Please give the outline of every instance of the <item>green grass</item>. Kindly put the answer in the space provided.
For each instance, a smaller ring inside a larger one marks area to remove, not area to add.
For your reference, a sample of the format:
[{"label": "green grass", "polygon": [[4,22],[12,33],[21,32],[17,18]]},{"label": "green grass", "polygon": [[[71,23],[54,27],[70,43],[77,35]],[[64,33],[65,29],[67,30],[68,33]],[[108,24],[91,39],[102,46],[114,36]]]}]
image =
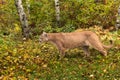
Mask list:
[{"label": "green grass", "polygon": [[5,37],[5,36],[0,39],[0,79],[6,79],[19,80],[17,79],[24,80],[48,80],[119,80],[120,78],[120,52],[119,48],[113,48],[109,50],[109,53],[107,57],[102,56],[99,52],[93,49],[90,49],[91,55],[89,58],[84,58],[84,55],[81,49],[77,49],[71,50],[66,52],[66,57],[61,60],[59,60],[59,53],[58,51],[53,45],[49,44],[39,44],[39,42],[35,39],[26,41],[18,40],[14,39],[14,38],[9,36]]}]

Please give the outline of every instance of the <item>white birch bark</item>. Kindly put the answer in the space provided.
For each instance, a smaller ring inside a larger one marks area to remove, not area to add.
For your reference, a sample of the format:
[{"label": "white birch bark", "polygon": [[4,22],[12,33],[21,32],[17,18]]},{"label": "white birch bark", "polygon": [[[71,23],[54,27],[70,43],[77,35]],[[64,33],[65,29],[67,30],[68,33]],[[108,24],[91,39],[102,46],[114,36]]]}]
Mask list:
[{"label": "white birch bark", "polygon": [[29,32],[28,23],[26,15],[24,11],[24,9],[22,5],[22,0],[15,0],[15,4],[17,8],[18,13],[19,15],[22,28],[22,33],[25,38],[29,38]]},{"label": "white birch bark", "polygon": [[120,5],[118,9],[118,14],[116,22],[116,29],[117,31],[120,27]]},{"label": "white birch bark", "polygon": [[59,4],[59,0],[55,0],[55,4],[56,14],[56,19],[59,24],[60,21],[60,9]]}]

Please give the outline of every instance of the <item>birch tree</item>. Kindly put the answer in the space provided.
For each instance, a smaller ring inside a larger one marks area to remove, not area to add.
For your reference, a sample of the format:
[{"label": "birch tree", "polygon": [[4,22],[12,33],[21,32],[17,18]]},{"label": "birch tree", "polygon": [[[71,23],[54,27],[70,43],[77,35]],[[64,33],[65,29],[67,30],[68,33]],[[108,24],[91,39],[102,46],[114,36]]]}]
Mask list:
[{"label": "birch tree", "polygon": [[120,27],[120,5],[118,9],[118,14],[116,22],[116,29],[117,31]]},{"label": "birch tree", "polygon": [[55,4],[56,14],[56,19],[59,26],[60,20],[60,11],[59,4],[59,0],[55,0]]},{"label": "birch tree", "polygon": [[22,33],[24,37],[25,38],[29,38],[29,34],[28,21],[26,15],[24,11],[24,9],[22,5],[22,0],[15,0],[15,4],[18,12],[21,24],[22,29]]}]

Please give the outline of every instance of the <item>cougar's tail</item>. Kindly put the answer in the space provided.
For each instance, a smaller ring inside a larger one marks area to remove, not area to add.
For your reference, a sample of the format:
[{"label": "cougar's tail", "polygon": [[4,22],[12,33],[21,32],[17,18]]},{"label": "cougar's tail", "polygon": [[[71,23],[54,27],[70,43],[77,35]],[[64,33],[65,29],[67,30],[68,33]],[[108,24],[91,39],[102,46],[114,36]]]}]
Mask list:
[{"label": "cougar's tail", "polygon": [[108,45],[103,45],[104,48],[109,49],[113,47],[113,42],[114,41],[110,40],[110,45],[106,46]]}]

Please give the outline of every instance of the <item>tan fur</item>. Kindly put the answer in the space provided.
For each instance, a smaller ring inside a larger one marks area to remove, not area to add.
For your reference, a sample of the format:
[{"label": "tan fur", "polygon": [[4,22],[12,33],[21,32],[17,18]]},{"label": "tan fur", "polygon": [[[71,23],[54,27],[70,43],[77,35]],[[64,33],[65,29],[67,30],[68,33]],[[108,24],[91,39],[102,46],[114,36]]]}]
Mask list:
[{"label": "tan fur", "polygon": [[100,40],[98,36],[94,33],[90,31],[81,31],[83,32],[79,32],[63,33],[45,33],[44,31],[44,33],[40,35],[40,42],[45,42],[49,41],[56,45],[56,46],[60,52],[61,54],[61,58],[64,57],[65,53],[66,50],[69,49],[80,47],[82,47],[83,50],[86,56],[89,56],[90,54],[88,50],[89,46],[91,46],[95,49],[99,51],[105,56],[107,56],[107,50],[104,48],[111,48],[112,46],[113,45],[107,46],[103,45]]}]

